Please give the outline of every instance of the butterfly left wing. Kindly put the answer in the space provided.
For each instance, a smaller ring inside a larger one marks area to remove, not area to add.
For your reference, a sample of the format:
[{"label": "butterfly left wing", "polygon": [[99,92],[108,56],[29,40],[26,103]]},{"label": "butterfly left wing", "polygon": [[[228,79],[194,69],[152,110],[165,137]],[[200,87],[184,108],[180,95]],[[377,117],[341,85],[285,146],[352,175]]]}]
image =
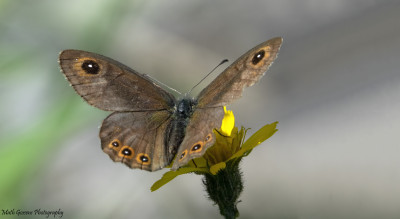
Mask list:
[{"label": "butterfly left wing", "polygon": [[158,170],[169,164],[174,157],[176,149],[170,147],[176,147],[166,145],[165,134],[169,127],[171,116],[175,102],[175,97],[171,94],[163,89],[156,83],[146,75],[141,74],[118,62],[104,56],[89,52],[77,50],[65,50],[60,53],[59,60],[62,71],[72,86],[82,98],[91,105],[103,110],[112,111],[118,111],[113,113],[104,120],[100,131],[100,135],[103,151],[109,155],[114,161],[122,162],[132,168],[138,168],[150,171]]},{"label": "butterfly left wing", "polygon": [[59,63],[62,71],[72,86],[81,97],[91,105],[103,110],[110,111],[148,111],[171,109],[175,103],[175,99],[173,95],[163,89],[145,74],[141,74],[126,66],[110,58],[94,53],[78,50],[63,50],[59,56]]},{"label": "butterfly left wing", "polygon": [[132,168],[137,168],[149,171],[154,171],[162,168],[169,164],[175,155],[175,148],[169,148],[165,142],[165,133],[172,119],[170,111],[144,111],[142,112],[115,112],[110,115],[104,120],[99,134],[103,151],[108,154],[113,161],[117,162],[121,162]]}]

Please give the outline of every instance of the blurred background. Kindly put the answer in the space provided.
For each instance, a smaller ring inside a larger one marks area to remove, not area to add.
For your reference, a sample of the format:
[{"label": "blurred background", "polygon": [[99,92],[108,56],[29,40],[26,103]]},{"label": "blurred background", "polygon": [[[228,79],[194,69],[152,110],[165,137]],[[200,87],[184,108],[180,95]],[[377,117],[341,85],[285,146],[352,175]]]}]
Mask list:
[{"label": "blurred background", "polygon": [[[275,36],[282,36],[284,40],[279,56],[266,75],[258,84],[245,90],[243,97],[228,108],[235,112],[237,126],[251,127],[250,134],[267,123],[279,121],[279,131],[242,162],[245,187],[238,207],[242,218],[400,218],[400,144],[398,138],[400,127],[400,71],[400,3],[393,1],[300,0],[252,1],[173,0],[169,1],[119,0],[58,1],[50,0],[28,1],[1,0],[0,6],[0,209],[29,209],[62,210],[66,218],[221,218],[217,208],[208,200],[199,175],[182,175],[156,192],[150,192],[150,187],[166,171],[150,172],[130,169],[118,163],[114,163],[101,151],[98,133],[102,120],[109,114],[88,105],[76,94],[59,70],[57,59],[60,51],[66,49],[79,49],[99,53],[119,61],[142,73],[146,73],[183,92],[187,91],[224,58],[228,58],[231,62],[256,45]],[[197,93],[223,70],[225,66],[220,68],[197,89]]]}]

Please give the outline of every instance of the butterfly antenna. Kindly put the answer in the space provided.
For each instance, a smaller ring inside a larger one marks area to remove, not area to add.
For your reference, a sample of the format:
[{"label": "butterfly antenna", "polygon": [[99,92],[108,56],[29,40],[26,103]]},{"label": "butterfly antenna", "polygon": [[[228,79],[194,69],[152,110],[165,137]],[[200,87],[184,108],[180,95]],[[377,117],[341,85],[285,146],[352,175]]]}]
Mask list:
[{"label": "butterfly antenna", "polygon": [[210,75],[213,71],[226,62],[230,61],[227,59],[222,60],[216,67],[215,67],[204,77],[194,86],[191,88],[187,94],[190,94],[192,90],[196,87]]},{"label": "butterfly antenna", "polygon": [[159,81],[153,77],[152,77],[148,75],[147,76],[149,77],[153,80],[157,82],[157,83],[162,85],[167,88],[179,94],[180,95],[182,95],[182,93],[175,89],[165,84],[160,81]]}]

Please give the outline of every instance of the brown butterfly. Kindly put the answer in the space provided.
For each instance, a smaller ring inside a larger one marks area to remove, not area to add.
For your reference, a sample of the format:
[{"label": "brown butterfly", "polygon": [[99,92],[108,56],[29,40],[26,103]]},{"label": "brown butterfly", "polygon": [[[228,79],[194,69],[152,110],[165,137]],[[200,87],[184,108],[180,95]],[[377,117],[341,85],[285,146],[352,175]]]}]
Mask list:
[{"label": "brown butterfly", "polygon": [[188,163],[191,159],[199,157],[205,153],[206,149],[214,144],[215,140],[213,129],[220,127],[224,113],[223,106],[228,105],[241,96],[244,88],[252,85],[261,78],[275,59],[282,43],[282,37],[277,37],[260,44],[243,55],[232,64],[205,88],[201,92],[197,98],[183,98],[178,100],[145,74],[141,74],[118,62],[103,56],[85,51],[73,50],[65,50],[60,53],[59,60],[62,71],[78,94],[91,105],[106,111],[114,111],[103,122],[100,132],[101,145],[104,152],[108,154],[113,161],[124,163],[131,168],[138,168],[150,171],[158,170],[170,164],[176,156],[172,167],[173,171]]}]

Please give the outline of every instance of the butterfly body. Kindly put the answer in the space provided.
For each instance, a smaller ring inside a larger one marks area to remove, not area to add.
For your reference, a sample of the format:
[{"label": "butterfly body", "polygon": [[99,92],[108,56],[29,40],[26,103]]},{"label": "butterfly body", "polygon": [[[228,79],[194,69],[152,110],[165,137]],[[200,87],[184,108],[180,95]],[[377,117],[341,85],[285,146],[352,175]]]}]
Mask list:
[{"label": "butterfly body", "polygon": [[112,160],[123,163],[132,168],[154,171],[162,168],[173,162],[172,169],[176,169],[188,163],[191,159],[202,156],[208,147],[212,146],[216,140],[212,129],[220,127],[224,113],[223,106],[227,105],[240,97],[244,88],[252,85],[261,78],[275,59],[282,42],[282,38],[277,37],[260,44],[246,53],[233,63],[206,87],[200,93],[197,98],[183,98],[178,100],[145,74],[141,74],[118,62],[104,56],[89,52],[77,50],[65,50],[60,53],[59,61],[62,71],[78,94],[90,104],[102,110],[113,111],[103,122],[99,135],[103,151],[109,155]]},{"label": "butterfly body", "polygon": [[186,127],[193,112],[193,107],[195,103],[194,99],[182,99],[177,102],[176,107],[174,107],[173,117],[167,129],[165,137],[166,137],[165,142],[167,146],[172,157],[170,157],[170,162],[175,154],[176,154],[177,150],[185,136]]}]

